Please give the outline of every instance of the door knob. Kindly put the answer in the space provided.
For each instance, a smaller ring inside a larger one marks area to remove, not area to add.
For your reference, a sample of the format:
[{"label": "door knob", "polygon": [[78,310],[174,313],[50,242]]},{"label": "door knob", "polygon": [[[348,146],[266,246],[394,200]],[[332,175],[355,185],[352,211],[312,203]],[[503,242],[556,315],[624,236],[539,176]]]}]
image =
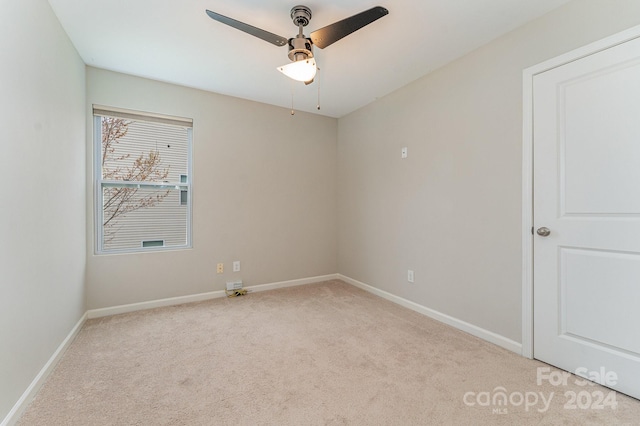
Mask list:
[{"label": "door knob", "polygon": [[546,237],[550,235],[551,231],[546,227],[541,227],[536,230],[537,234],[543,237]]}]

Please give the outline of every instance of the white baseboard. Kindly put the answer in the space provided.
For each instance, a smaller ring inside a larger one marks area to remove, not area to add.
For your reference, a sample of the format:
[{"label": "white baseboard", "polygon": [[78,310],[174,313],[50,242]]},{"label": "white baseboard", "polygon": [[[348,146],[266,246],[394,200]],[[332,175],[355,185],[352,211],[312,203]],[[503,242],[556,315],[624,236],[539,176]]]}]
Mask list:
[{"label": "white baseboard", "polygon": [[109,316],[162,307],[178,305],[188,303],[201,301],[218,298],[225,297],[225,292],[221,290],[211,292],[168,298],[136,303],[115,306],[111,307],[88,310],[87,313],[88,319],[100,318]]},{"label": "white baseboard", "polygon": [[[91,319],[155,308],[176,305],[213,299],[227,296],[224,290],[216,291],[191,295],[168,298],[104,308],[89,310],[87,312],[87,318]],[[331,274],[329,275],[319,276],[272,283],[262,284],[246,287],[244,288],[252,292],[257,292],[314,283],[334,279],[338,279],[338,274]]]},{"label": "white baseboard", "polygon": [[465,332],[516,353],[520,355],[522,351],[522,347],[521,343],[516,342],[503,336],[450,316],[408,300],[379,289],[338,273],[338,278],[354,286],[395,303]]},{"label": "white baseboard", "polygon": [[257,292],[296,286],[309,284],[332,280],[339,279],[339,274],[330,274],[326,275],[306,278],[287,281],[266,284],[256,285],[247,287],[245,288],[252,292]]},{"label": "white baseboard", "polygon": [[85,313],[76,324],[56,350],[25,391],[9,412],[5,418],[0,422],[0,426],[11,426],[16,423],[27,407],[58,363],[69,346],[73,341],[87,319],[87,313]]}]

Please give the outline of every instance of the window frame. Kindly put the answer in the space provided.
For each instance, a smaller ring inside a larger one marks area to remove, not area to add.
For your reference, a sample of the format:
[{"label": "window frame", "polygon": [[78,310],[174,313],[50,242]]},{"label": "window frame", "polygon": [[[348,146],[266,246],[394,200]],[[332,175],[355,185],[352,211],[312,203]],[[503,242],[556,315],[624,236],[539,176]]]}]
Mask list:
[{"label": "window frame", "polygon": [[[95,240],[94,253],[98,255],[125,253],[134,253],[191,249],[192,245],[192,186],[193,166],[192,162],[193,140],[193,120],[185,118],[93,105],[93,160],[94,168],[93,172],[94,188],[94,232]],[[108,180],[103,179],[102,160],[102,120],[103,116],[119,118],[135,121],[143,121],[161,123],[187,128],[187,178],[185,182],[163,182]],[[186,241],[183,245],[143,247],[142,240],[139,247],[104,249],[104,231],[103,224],[104,220],[103,191],[107,187],[128,187],[178,190],[179,194],[187,190],[187,205],[181,205],[187,207],[186,220]]]}]

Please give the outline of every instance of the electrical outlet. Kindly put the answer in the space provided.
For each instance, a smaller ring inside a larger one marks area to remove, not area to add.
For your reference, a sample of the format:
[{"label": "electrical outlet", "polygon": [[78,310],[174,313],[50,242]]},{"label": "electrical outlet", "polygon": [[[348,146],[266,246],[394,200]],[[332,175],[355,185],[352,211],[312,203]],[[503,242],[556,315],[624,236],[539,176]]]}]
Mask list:
[{"label": "electrical outlet", "polygon": [[234,261],[233,264],[233,272],[240,272],[240,261]]},{"label": "electrical outlet", "polygon": [[412,270],[408,270],[407,273],[407,281],[410,283],[414,283],[414,271]]},{"label": "electrical outlet", "polygon": [[220,274],[224,273],[224,264],[222,263],[218,263],[217,266],[217,273]]}]

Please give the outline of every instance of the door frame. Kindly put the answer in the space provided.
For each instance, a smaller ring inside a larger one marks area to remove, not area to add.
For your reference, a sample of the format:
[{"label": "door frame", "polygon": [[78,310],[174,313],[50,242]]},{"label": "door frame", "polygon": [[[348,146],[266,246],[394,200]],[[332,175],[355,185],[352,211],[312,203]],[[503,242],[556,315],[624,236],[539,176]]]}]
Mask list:
[{"label": "door frame", "polygon": [[534,172],[533,163],[533,79],[537,75],[566,64],[640,37],[640,25],[639,25],[587,45],[523,70],[523,139],[522,162],[522,301],[522,356],[532,359],[534,355],[533,329],[534,325],[533,295],[534,281],[533,273],[534,257],[533,243],[534,245],[533,199]]}]

